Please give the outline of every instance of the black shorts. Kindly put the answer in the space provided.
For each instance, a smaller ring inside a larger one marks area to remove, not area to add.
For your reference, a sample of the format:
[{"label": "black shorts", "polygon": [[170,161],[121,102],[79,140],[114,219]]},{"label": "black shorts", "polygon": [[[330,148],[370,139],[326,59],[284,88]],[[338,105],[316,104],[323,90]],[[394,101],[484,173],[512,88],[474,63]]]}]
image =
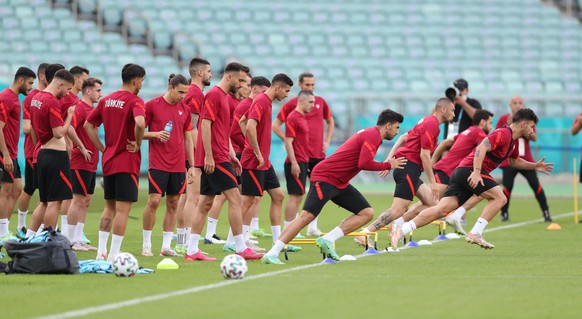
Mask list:
[{"label": "black shorts", "polygon": [[1,177],[0,178],[2,182],[13,183],[14,183],[15,179],[17,179],[21,178],[21,171],[17,159],[13,159],[13,168],[14,166],[13,172],[8,172],[4,170],[4,161],[1,155],[0,157],[0,169],[3,173]]},{"label": "black shorts", "polygon": [[185,161],[185,164],[186,172],[190,167],[191,166],[188,160]]},{"label": "black shorts", "polygon": [[186,186],[185,179],[185,172],[166,172],[161,170],[153,169],[148,170],[149,190],[149,194],[161,194],[162,198],[166,193],[169,195],[181,195],[184,191]]},{"label": "black shorts", "polygon": [[298,163],[300,168],[300,172],[299,177],[294,177],[296,176],[291,175],[291,164],[291,162],[284,163],[284,169],[288,194],[295,195],[305,195],[305,189],[306,181],[307,177],[308,163],[302,162]]},{"label": "black shorts", "polygon": [[330,184],[323,182],[313,181],[313,183],[309,190],[303,208],[306,211],[316,216],[318,216],[326,202],[330,200],[339,206],[355,214],[357,214],[364,209],[371,207],[367,200],[364,197],[356,188],[351,185],[344,189],[340,189]]},{"label": "black shorts", "polygon": [[394,197],[405,199],[411,201],[414,197],[418,189],[423,183],[420,177],[422,171],[420,166],[414,162],[408,161],[403,169],[398,169],[394,170],[393,176],[396,183]]},{"label": "black shorts", "polygon": [[89,195],[94,193],[96,178],[96,173],[84,170],[73,169],[71,172],[72,177],[73,193],[78,194],[85,196]]},{"label": "black shorts", "polygon": [[441,170],[436,169],[434,172],[435,178],[437,183],[445,185],[448,185],[450,181],[450,177],[444,172]]},{"label": "black shorts", "polygon": [[32,196],[37,188],[36,184],[35,171],[35,166],[32,162],[32,158],[28,158],[26,160],[24,176],[25,174],[25,184],[23,190],[23,191],[29,195]]},{"label": "black shorts", "polygon": [[460,167],[453,172],[450,182],[443,196],[444,197],[456,196],[458,200],[459,205],[463,205],[468,199],[474,195],[479,195],[488,190],[499,185],[497,183],[489,174],[481,173],[484,185],[478,184],[476,188],[472,189],[467,180],[472,172],[472,168]]},{"label": "black shorts", "polygon": [[72,187],[70,173],[70,165],[68,153],[66,151],[62,151],[47,149],[41,149],[38,154],[38,158],[36,166],[36,170],[40,201],[44,203],[72,199]]},{"label": "black shorts", "polygon": [[224,191],[232,188],[236,188],[237,186],[236,174],[232,165],[230,162],[224,162],[222,163],[216,164],[214,172],[211,174],[206,174],[202,167],[202,173],[200,181],[200,194],[203,195],[212,196],[221,194]]},{"label": "black shorts", "polygon": [[105,200],[110,200],[128,202],[136,202],[138,198],[138,191],[139,185],[138,180],[138,176],[133,174],[127,173],[116,173],[116,174],[105,176],[103,176],[104,196]]},{"label": "black shorts", "polygon": [[264,191],[271,189],[279,188],[280,184],[277,176],[274,170],[273,165],[269,169],[265,170],[251,170],[243,169],[242,176],[242,186],[241,191],[242,195],[249,196],[263,196]]},{"label": "black shorts", "polygon": [[308,178],[309,176],[310,178],[311,172],[316,165],[325,159],[326,158],[309,158],[307,174]]}]

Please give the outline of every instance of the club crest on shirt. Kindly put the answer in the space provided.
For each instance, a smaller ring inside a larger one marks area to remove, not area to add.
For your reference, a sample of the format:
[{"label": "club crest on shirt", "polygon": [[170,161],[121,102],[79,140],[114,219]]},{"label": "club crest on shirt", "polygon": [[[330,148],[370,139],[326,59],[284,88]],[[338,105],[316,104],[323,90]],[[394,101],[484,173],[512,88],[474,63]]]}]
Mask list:
[{"label": "club crest on shirt", "polygon": [[184,113],[181,111],[178,112],[180,116]]},{"label": "club crest on shirt", "polygon": [[320,108],[320,104],[316,104],[316,106],[315,104],[316,108],[320,109],[318,108]]}]

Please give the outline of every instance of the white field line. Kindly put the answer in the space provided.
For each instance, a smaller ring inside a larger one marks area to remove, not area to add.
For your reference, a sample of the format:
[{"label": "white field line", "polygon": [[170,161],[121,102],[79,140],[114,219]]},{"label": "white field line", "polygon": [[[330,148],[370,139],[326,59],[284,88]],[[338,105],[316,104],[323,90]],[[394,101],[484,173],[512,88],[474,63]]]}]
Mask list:
[{"label": "white field line", "polygon": [[[247,277],[242,280],[226,280],[221,282],[179,290],[167,293],[158,294],[150,296],[137,298],[128,300],[80,309],[47,316],[37,317],[37,319],[50,319],[71,318],[78,317],[101,312],[120,309],[125,307],[137,305],[144,303],[200,292],[255,280],[301,270],[317,267],[324,265],[323,263],[316,263],[264,273]],[[520,227],[532,224],[544,222],[542,218],[518,223],[501,226],[485,230],[485,232],[490,232]],[[553,217],[554,220],[569,217],[575,214],[571,212],[558,215]],[[362,254],[354,257],[359,258],[375,256],[371,254]],[[408,249],[410,247],[402,247],[398,250]],[[388,252],[384,250],[379,253],[385,253]]]}]

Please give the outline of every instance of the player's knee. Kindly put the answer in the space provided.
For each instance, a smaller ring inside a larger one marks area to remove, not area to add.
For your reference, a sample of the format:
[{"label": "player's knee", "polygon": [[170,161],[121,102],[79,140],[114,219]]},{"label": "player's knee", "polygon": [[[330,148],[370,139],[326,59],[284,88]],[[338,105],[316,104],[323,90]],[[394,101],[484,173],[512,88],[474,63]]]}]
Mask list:
[{"label": "player's knee", "polygon": [[368,222],[372,220],[374,216],[374,212],[373,209],[368,207],[359,212],[358,215],[359,216],[366,219],[366,222]]},{"label": "player's knee", "polygon": [[283,191],[279,189],[279,191],[277,191],[273,192],[272,197],[272,201],[280,204],[281,203],[282,203],[284,199],[284,195]]},{"label": "player's knee", "polygon": [[160,203],[160,199],[156,197],[150,197],[148,200],[147,206],[152,209],[154,209],[154,210],[158,208]]}]

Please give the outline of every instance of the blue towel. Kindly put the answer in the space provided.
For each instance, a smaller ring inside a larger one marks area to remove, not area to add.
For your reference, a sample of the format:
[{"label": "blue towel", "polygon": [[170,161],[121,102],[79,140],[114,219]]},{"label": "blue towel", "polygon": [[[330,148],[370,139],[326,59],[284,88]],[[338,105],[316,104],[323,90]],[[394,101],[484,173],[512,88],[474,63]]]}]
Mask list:
[{"label": "blue towel", "polygon": [[[89,273],[108,274],[112,273],[112,263],[108,261],[96,260],[80,260],[79,263],[80,269],[80,273]],[[154,270],[146,268],[140,267],[137,274],[149,274],[154,273]]]}]

